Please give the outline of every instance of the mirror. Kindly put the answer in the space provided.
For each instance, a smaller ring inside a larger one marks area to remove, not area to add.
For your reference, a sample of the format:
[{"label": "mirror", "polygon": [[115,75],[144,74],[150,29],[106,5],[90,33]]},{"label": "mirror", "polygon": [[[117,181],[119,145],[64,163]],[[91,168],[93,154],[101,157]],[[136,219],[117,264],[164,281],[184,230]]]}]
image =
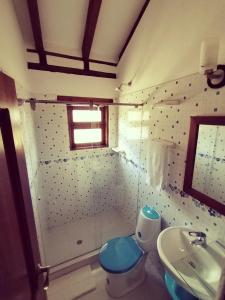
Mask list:
[{"label": "mirror", "polygon": [[200,125],[199,128],[198,138],[196,152],[193,178],[192,187],[197,190],[222,203],[225,204],[225,187],[224,183],[225,173],[225,126],[205,125]]},{"label": "mirror", "polygon": [[187,153],[186,165],[184,183],[184,191],[212,208],[225,215],[225,186],[224,182],[225,176],[225,116],[220,117],[206,116],[200,117],[191,117],[191,120]]}]

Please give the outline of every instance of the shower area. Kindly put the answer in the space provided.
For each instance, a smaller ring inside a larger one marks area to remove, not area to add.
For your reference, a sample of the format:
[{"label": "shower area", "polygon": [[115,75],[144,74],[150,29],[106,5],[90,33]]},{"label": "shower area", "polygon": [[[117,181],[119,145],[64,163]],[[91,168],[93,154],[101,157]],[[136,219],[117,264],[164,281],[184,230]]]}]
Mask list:
[{"label": "shower area", "polygon": [[[43,262],[53,267],[59,267],[64,263],[72,263],[75,258],[79,258],[100,248],[106,241],[115,237],[133,234],[135,230],[140,198],[139,192],[141,165],[142,107],[108,105],[108,126],[109,146],[101,148],[90,147],[90,149],[70,150],[68,128],[67,104],[50,103],[44,104],[40,103],[35,105],[35,110],[31,108],[29,102],[20,107],[24,122],[33,121],[33,139],[25,152],[32,152],[32,148],[36,147],[37,169],[31,171],[35,174],[30,184],[35,217]],[[29,130],[30,126],[24,126],[28,141],[30,135]],[[92,137],[96,134],[92,131]],[[29,174],[29,162],[27,161]]]}]

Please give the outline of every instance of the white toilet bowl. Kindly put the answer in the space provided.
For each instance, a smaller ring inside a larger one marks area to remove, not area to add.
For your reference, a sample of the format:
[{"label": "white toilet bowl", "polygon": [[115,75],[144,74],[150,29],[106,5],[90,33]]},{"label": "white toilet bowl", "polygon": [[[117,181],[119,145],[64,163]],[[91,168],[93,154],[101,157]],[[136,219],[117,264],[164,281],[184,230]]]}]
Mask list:
[{"label": "white toilet bowl", "polygon": [[132,269],[127,272],[119,274],[107,273],[106,285],[106,289],[108,293],[111,297],[118,298],[125,295],[126,294],[134,289],[142,283],[146,277],[145,266],[146,255],[144,255],[138,263]]},{"label": "white toilet bowl", "polygon": [[99,259],[100,264],[107,274],[106,283],[106,290],[111,297],[118,298],[126,294],[135,288],[143,282],[146,274],[145,269],[145,263],[149,251],[156,247],[156,242],[161,226],[161,219],[159,214],[152,208],[146,205],[140,212],[137,224],[135,237],[129,236],[115,238],[107,242],[100,250]]}]

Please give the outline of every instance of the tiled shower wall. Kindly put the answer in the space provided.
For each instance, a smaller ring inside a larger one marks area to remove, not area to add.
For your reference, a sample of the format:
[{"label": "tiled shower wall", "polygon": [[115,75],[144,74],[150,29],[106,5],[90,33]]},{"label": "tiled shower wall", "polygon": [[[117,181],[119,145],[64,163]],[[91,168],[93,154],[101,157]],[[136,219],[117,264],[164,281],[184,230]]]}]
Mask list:
[{"label": "tiled shower wall", "polygon": [[[119,117],[118,128],[119,132],[118,139],[118,147],[121,151],[118,162],[118,170],[119,182],[121,183],[121,187],[119,190],[121,194],[118,199],[120,210],[125,220],[131,225],[135,228],[137,215],[139,194],[139,177],[141,174],[141,167],[140,157],[142,129],[142,111],[138,109],[134,108],[127,108],[121,106],[119,109]],[[128,96],[127,101],[130,102],[129,98]]]},{"label": "tiled shower wall", "polygon": [[[199,115],[225,115],[225,88],[214,90],[207,87],[206,78],[198,74],[190,76],[151,88],[135,92],[124,94],[120,96],[120,101],[125,102],[140,102],[148,100],[148,103],[142,108],[119,108],[119,131],[118,135],[119,147],[126,152],[127,158],[121,157],[120,161],[122,170],[126,176],[124,176],[124,194],[130,196],[124,201],[126,205],[123,210],[125,217],[134,216],[133,211],[133,198],[129,195],[135,195],[137,189],[133,184],[133,179],[134,174],[139,174],[138,193],[137,192],[139,208],[147,203],[155,207],[162,215],[163,226],[171,226],[175,225],[192,227],[204,231],[209,235],[221,238],[225,240],[224,228],[225,224],[225,217],[219,214],[182,191],[185,167],[185,163],[190,123],[190,116]],[[168,173],[165,175],[168,177],[169,183],[166,189],[159,192],[150,186],[146,184],[146,165],[147,141],[154,138],[170,141],[176,144],[175,148],[169,150]],[[180,99],[182,104],[173,106],[165,105],[153,105],[153,104],[165,99]],[[138,143],[138,136],[141,136],[141,144]]]},{"label": "tiled shower wall", "polygon": [[[36,175],[39,163],[38,158],[38,154],[36,141],[35,128],[34,119],[34,115],[33,111],[28,104],[24,104],[19,107],[22,131],[22,136],[25,154],[28,174],[30,186],[32,186]],[[17,98],[26,99],[30,97],[30,93],[24,89],[21,85],[16,82],[16,90]]]},{"label": "tiled shower wall", "polygon": [[68,223],[81,219],[85,216],[90,216],[100,212],[108,210],[112,207],[117,207],[117,187],[118,183],[117,168],[117,154],[110,149],[117,145],[117,108],[113,107],[109,107],[109,133],[110,139],[108,148],[83,150],[69,151],[69,144],[67,112],[65,105],[37,105],[34,115],[37,146],[39,157],[39,166],[37,178],[38,184],[38,205],[41,218],[41,222],[45,228],[52,228],[56,226]]},{"label": "tiled shower wall", "polygon": [[[34,117],[34,113],[29,104],[23,104],[20,108],[20,115],[22,134],[23,143],[26,161],[31,196],[33,209],[36,228],[40,252],[42,263],[45,261],[45,257],[43,247],[42,231],[39,212],[38,205],[38,199],[37,195],[38,187],[38,178],[39,160],[39,156],[36,141],[36,134]],[[18,82],[14,82],[16,83],[16,88],[17,98],[26,99],[30,97],[30,93],[26,90]]]}]

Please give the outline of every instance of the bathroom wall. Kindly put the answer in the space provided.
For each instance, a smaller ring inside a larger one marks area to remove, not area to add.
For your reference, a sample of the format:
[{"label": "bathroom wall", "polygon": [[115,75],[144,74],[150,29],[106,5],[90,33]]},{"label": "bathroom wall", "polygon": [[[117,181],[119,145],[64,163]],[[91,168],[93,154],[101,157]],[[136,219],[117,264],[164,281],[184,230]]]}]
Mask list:
[{"label": "bathroom wall", "polygon": [[[33,209],[38,240],[39,247],[41,258],[42,263],[45,263],[45,257],[44,252],[42,231],[41,224],[41,219],[39,214],[37,193],[38,187],[38,178],[39,158],[36,140],[35,126],[34,121],[34,115],[33,111],[28,104],[25,104],[19,108],[20,112],[20,116],[22,132],[22,137],[25,155],[27,170],[28,174],[30,191],[31,195]],[[25,99],[30,97],[30,93],[22,86],[16,81],[16,92],[18,98],[25,98]]]},{"label": "bathroom wall", "polygon": [[[118,160],[118,181],[121,183],[118,187],[118,203],[120,211],[126,221],[135,228],[136,224],[136,220],[138,207],[139,189],[139,177],[141,173],[141,166],[140,157],[142,130],[142,109],[138,109],[133,107],[119,107],[118,134],[118,146],[121,151]],[[122,97],[121,101],[124,102],[131,100],[129,99],[123,99]]]},{"label": "bathroom wall", "polygon": [[[206,232],[208,239],[220,239],[225,241],[224,229],[225,223],[225,217],[183,192],[183,184],[190,120],[190,116],[199,115],[225,115],[225,104],[224,100],[225,92],[225,88],[218,90],[213,90],[207,87],[205,77],[197,74],[156,86],[152,88],[142,90],[121,95],[120,100],[124,102],[141,101],[148,101],[148,104],[141,108],[136,109],[136,115],[133,108],[119,108],[118,133],[119,146],[127,153],[127,160],[125,156],[120,158],[120,167],[123,171],[123,184],[125,199],[123,199],[124,206],[123,213],[125,218],[133,218],[129,221],[134,223],[136,219],[134,212],[134,198],[137,197],[138,201],[138,208],[142,207],[146,204],[153,206],[162,215],[162,227],[173,226],[183,226]],[[175,143],[176,147],[169,150],[169,158],[166,176],[168,183],[167,187],[159,192],[154,188],[146,184],[146,162],[147,146],[148,140],[153,138],[165,140]],[[147,270],[149,274],[160,279],[163,273],[162,265],[160,263],[156,251],[151,251],[147,265]],[[168,105],[154,106],[152,104],[165,99],[174,99],[172,98],[181,99],[181,104],[173,106]],[[134,143],[136,134],[141,132],[141,141],[139,145]],[[129,114],[136,117],[136,122],[131,122],[129,118]],[[134,173],[137,177],[136,186],[133,181]]]},{"label": "bathroom wall", "polygon": [[[50,228],[75,221],[84,217],[92,215],[116,206],[116,195],[113,182],[117,179],[116,174],[117,155],[110,148],[117,146],[117,108],[113,107],[109,108],[110,121],[109,126],[110,135],[109,148],[70,151],[69,146],[67,111],[65,105],[37,105],[34,115],[35,125],[35,131],[39,156],[39,166],[37,174],[37,183],[38,189],[37,194],[39,211],[41,218],[41,222],[43,229]],[[30,70],[28,72],[32,92],[32,96],[38,99],[46,99],[53,100],[58,95],[105,98],[114,98],[114,91],[118,81],[114,79],[101,78],[49,72]],[[55,57],[55,64],[60,63]]]},{"label": "bathroom wall", "polygon": [[[225,112],[225,104],[224,100],[225,88],[218,90],[213,90],[207,87],[205,77],[197,74],[190,76],[151,88],[128,94],[121,95],[121,101],[143,101],[148,100],[148,104],[144,106],[139,120],[142,124],[141,145],[141,150],[137,149],[133,149],[132,157],[133,163],[127,164],[126,167],[128,175],[126,178],[128,188],[132,188],[132,183],[129,184],[129,178],[134,172],[133,168],[140,173],[139,194],[139,203],[141,207],[146,203],[150,204],[156,208],[161,214],[163,219],[163,226],[170,226],[177,225],[193,227],[204,231],[209,235],[215,238],[225,238],[223,233],[225,222],[225,217],[186,194],[182,191],[187,147],[190,121],[190,116],[199,115],[223,115]],[[169,184],[166,190],[159,192],[146,184],[146,158],[147,140],[154,138],[170,141],[176,144],[176,148],[169,150],[168,173],[164,175],[167,176]],[[131,124],[128,119],[129,108],[124,108],[119,110],[119,147],[123,144],[123,149],[129,153],[133,145],[126,140],[127,145],[124,143],[125,137],[132,136],[128,133],[135,128],[139,130],[139,124],[135,125]],[[154,106],[153,104],[164,99],[181,99],[181,104],[172,106],[168,105],[162,105]],[[132,212],[127,205],[127,213]]]},{"label": "bathroom wall", "polygon": [[109,107],[109,148],[70,151],[69,144],[67,110],[65,105],[46,105],[38,105],[34,113],[36,135],[40,166],[38,171],[39,185],[38,194],[40,215],[45,228],[53,228],[59,225],[69,223],[77,220],[109,209],[116,206],[117,199],[115,189],[116,177],[117,155],[110,149],[116,146],[117,142],[117,108],[113,107]]},{"label": "bathroom wall", "polygon": [[117,80],[115,79],[102,78],[98,77],[82,76],[70,74],[66,74],[54,72],[39,71],[33,70],[28,70],[29,79],[31,90],[34,96],[39,98],[46,94],[49,99],[55,99],[56,95],[76,96],[85,97],[108,98],[114,98],[115,94],[115,88],[117,85]]},{"label": "bathroom wall", "polygon": [[[118,66],[118,77],[120,83],[126,83],[132,80],[132,85],[124,88],[120,96],[120,101],[135,102],[150,101],[141,109],[136,109],[140,114],[135,123],[128,120],[128,113],[135,109],[127,108],[119,109],[118,139],[119,145],[127,153],[128,159],[120,158],[120,166],[123,170],[124,175],[124,195],[132,194],[133,183],[131,179],[134,174],[141,174],[138,178],[138,206],[140,207],[147,203],[153,206],[162,214],[162,227],[177,225],[189,226],[206,232],[208,236],[218,237],[225,239],[223,230],[225,223],[225,217],[199,202],[182,191],[187,146],[190,120],[190,115],[225,115],[224,89],[214,90],[208,88],[205,77],[198,74],[200,58],[200,49],[202,41],[209,38],[216,38],[220,41],[219,48],[218,63],[225,64],[225,48],[223,12],[225,8],[225,1],[217,0],[213,2],[209,0],[192,1],[179,0],[169,1],[165,0],[161,1],[151,0]],[[165,190],[159,192],[146,184],[146,158],[147,140],[153,138],[160,138],[176,143],[176,148],[169,150],[169,159],[167,175],[169,184]],[[149,104],[165,99],[178,99],[182,98],[182,104],[178,106],[163,106],[154,107]],[[136,130],[141,130],[141,149],[133,148],[132,132]],[[128,216],[133,215],[133,201],[128,197],[124,200],[125,206],[122,212]],[[157,275],[160,267],[157,256],[153,256],[148,270],[154,270]]]}]

